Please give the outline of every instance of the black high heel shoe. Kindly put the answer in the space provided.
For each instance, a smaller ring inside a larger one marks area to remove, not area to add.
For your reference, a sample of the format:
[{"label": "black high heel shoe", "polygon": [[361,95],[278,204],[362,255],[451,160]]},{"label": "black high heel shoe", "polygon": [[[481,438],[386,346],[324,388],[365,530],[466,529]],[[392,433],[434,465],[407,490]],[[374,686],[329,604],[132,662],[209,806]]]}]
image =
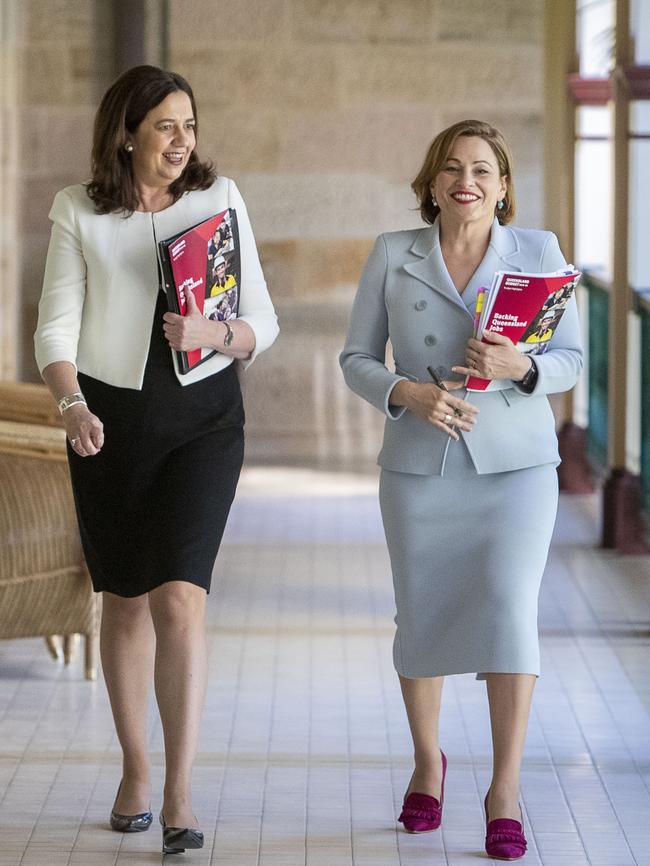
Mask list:
[{"label": "black high heel shoe", "polygon": [[[118,813],[113,809],[110,815],[110,823],[111,829],[117,832],[142,832],[148,830],[154,817],[150,811],[133,815],[125,815]],[[120,782],[116,796],[116,802],[119,797],[122,782]]]},{"label": "black high heel shoe", "polygon": [[194,828],[188,828],[168,827],[165,823],[164,817],[161,811],[159,818],[162,829],[162,849],[163,853],[182,853],[187,849],[199,849],[203,847],[204,843],[204,836],[201,830]]}]

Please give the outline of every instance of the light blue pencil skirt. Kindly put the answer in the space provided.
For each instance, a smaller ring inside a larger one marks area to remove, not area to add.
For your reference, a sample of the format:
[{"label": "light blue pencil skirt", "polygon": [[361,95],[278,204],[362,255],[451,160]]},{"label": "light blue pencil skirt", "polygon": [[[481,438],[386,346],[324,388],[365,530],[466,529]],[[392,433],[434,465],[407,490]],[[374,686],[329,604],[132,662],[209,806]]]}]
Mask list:
[{"label": "light blue pencil skirt", "polygon": [[473,672],[481,679],[490,672],[539,674],[539,651],[537,625],[538,595],[557,512],[558,487],[555,463],[502,473],[477,475],[463,440],[450,443],[443,477],[381,470],[380,503],[392,568],[397,612],[393,662],[399,675],[414,678]]}]

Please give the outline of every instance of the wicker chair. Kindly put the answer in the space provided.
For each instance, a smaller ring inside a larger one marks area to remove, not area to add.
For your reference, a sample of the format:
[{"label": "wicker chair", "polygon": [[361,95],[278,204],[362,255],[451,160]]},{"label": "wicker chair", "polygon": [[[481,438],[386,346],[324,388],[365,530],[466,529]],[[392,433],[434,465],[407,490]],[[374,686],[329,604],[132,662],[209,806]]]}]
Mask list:
[{"label": "wicker chair", "polygon": [[53,655],[58,655],[57,636],[63,636],[63,651],[66,664],[70,662],[76,635],[81,634],[85,639],[85,677],[92,680],[96,678],[100,597],[93,592],[81,549],[65,453],[65,435],[50,396],[43,386],[0,382],[0,420],[0,432],[0,639],[44,636]]}]

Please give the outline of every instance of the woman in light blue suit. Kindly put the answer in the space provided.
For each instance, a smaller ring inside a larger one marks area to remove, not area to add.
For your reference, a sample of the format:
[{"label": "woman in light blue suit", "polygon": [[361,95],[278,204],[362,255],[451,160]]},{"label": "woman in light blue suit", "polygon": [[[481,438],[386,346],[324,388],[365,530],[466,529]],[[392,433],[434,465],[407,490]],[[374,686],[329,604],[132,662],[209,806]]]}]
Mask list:
[{"label": "woman in light blue suit", "polygon": [[[575,299],[569,302],[548,352],[531,360],[500,334],[486,335],[487,344],[472,339],[477,289],[489,286],[495,271],[549,272],[566,264],[553,233],[510,227],[515,209],[512,161],[507,143],[496,129],[481,121],[463,121],[438,134],[413,185],[427,228],[380,235],[362,274],[341,363],[348,386],[387,416],[381,455],[380,504],[392,566],[397,610],[394,654],[414,743],[415,766],[400,819],[411,833],[435,830],[441,823],[446,759],[437,739],[443,677],[448,674],[474,672],[487,682],[493,741],[493,776],[486,800],[486,850],[491,856],[517,860],[527,850],[519,799],[519,777],[533,689],[539,670],[537,623],[538,594],[556,516],[558,451],[553,416],[546,394],[568,390],[574,385],[583,364]],[[497,380],[495,391],[467,394],[462,387],[467,373]],[[396,371],[388,370],[385,359],[387,340],[391,341]],[[435,385],[427,368],[433,369],[443,386]]]}]

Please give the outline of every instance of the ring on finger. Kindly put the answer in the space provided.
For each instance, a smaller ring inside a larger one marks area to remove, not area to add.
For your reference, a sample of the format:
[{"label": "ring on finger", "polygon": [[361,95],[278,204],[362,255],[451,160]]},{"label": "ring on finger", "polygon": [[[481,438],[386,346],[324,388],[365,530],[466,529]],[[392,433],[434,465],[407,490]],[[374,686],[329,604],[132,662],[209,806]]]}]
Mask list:
[{"label": "ring on finger", "polygon": [[76,447],[78,440],[77,438],[72,438],[70,441],[71,447],[74,448]]},{"label": "ring on finger", "polygon": [[452,423],[453,419],[451,415],[447,413],[446,415],[445,413],[444,420],[443,418],[445,424],[449,425]]},{"label": "ring on finger", "polygon": [[454,407],[453,411],[455,416],[459,419],[463,417],[463,413],[458,407]]}]

